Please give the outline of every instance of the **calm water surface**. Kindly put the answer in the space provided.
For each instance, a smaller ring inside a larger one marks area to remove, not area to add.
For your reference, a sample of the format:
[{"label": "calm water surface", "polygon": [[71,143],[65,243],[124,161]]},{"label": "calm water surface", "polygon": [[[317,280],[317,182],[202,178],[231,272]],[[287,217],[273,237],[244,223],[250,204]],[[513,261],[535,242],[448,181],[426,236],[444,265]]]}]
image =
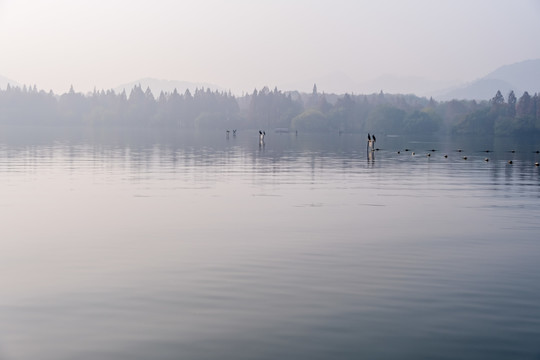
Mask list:
[{"label": "calm water surface", "polygon": [[2,223],[0,249],[0,360],[135,359],[540,359],[540,169],[533,164],[540,160],[538,138],[519,142],[514,139],[412,139],[378,135],[379,150],[368,156],[364,135],[267,134],[264,146],[260,145],[256,131],[243,131],[227,139],[224,132],[190,133],[127,131],[96,132],[4,129],[0,136],[0,214]]}]

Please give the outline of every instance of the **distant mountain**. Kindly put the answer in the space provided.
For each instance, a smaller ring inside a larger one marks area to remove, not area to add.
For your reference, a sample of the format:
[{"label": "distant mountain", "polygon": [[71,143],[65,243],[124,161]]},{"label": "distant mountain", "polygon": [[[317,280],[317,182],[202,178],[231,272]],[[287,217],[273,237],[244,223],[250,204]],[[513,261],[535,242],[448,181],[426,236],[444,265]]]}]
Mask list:
[{"label": "distant mountain", "polygon": [[184,81],[166,80],[151,78],[144,78],[135,81],[117,86],[114,90],[117,93],[121,93],[124,89],[129,97],[129,95],[131,90],[136,86],[141,85],[143,90],[150,88],[155,98],[157,98],[161,92],[172,93],[175,88],[179,94],[184,94],[188,88],[192,93],[198,88],[210,89],[213,91],[224,91],[224,89],[217,85],[209,83],[200,83]]},{"label": "distant mountain", "polygon": [[417,76],[407,76],[383,75],[361,84],[364,93],[377,93],[381,91],[385,93],[398,94],[412,94],[420,96],[429,96],[436,90],[454,85],[453,83],[446,81],[442,81],[432,80]]},{"label": "distant mountain", "polygon": [[316,84],[319,92],[329,94],[343,94],[347,93],[362,94],[371,94],[381,92],[395,94],[414,94],[420,96],[430,96],[434,91],[454,85],[455,82],[442,81],[432,80],[416,76],[407,76],[383,75],[364,82],[357,82],[350,78],[347,74],[340,72],[335,72],[324,76],[284,84],[281,88],[292,91],[296,90],[302,92],[311,93],[314,84]]},{"label": "distant mountain", "polygon": [[438,100],[464,99],[487,100],[492,98],[499,89],[505,98],[512,89],[518,98],[524,91],[528,91],[531,95],[540,91],[540,59],[534,59],[503,66],[488,74],[482,78],[457,88],[449,89],[441,91],[433,96]]},{"label": "distant mountain", "polygon": [[[540,59],[535,60],[529,60],[510,65],[503,66],[485,76],[485,79],[501,79],[513,85],[518,89],[531,93],[540,92]],[[514,90],[517,96],[519,94]]]},{"label": "distant mountain", "polygon": [[512,84],[504,80],[496,79],[483,78],[467,84],[450,90],[448,89],[438,94],[436,92],[433,97],[439,100],[447,101],[452,99],[465,100],[488,100],[494,97],[494,96],[499,89],[505,98],[512,89],[518,97],[521,92],[522,91]]},{"label": "distant mountain", "polygon": [[6,89],[7,85],[9,84],[12,86],[19,86],[21,85],[17,82],[2,76],[0,76],[0,89]]}]

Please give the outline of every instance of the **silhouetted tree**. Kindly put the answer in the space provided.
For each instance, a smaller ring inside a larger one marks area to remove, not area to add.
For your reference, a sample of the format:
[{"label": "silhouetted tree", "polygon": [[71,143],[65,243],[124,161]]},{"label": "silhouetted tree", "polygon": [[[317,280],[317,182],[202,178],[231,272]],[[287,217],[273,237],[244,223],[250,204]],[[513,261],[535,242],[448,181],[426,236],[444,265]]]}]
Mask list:
[{"label": "silhouetted tree", "polygon": [[509,117],[513,118],[516,114],[516,102],[517,100],[513,90],[511,90],[508,96],[508,109],[507,113]]},{"label": "silhouetted tree", "polygon": [[492,105],[497,106],[504,104],[504,98],[499,89],[496,94],[490,101]]},{"label": "silhouetted tree", "polygon": [[525,91],[521,97],[520,97],[516,107],[516,116],[519,117],[523,117],[527,116],[532,115],[531,97],[527,91]]},{"label": "silhouetted tree", "polygon": [[535,127],[537,131],[540,131],[540,97],[538,93],[535,93],[534,98],[533,97],[535,104],[536,111],[535,118]]}]

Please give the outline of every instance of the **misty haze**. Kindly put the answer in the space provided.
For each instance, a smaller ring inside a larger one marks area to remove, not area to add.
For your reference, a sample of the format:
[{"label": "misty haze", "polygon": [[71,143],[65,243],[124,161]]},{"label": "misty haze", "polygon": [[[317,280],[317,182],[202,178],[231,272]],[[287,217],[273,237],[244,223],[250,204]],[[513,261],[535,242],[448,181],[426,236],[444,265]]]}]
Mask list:
[{"label": "misty haze", "polygon": [[140,2],[0,0],[0,216],[2,220],[0,262],[0,360],[174,360],[208,360],[491,359],[540,359],[540,103],[540,51],[535,36],[540,30],[540,6],[534,1],[367,1],[168,1]]}]

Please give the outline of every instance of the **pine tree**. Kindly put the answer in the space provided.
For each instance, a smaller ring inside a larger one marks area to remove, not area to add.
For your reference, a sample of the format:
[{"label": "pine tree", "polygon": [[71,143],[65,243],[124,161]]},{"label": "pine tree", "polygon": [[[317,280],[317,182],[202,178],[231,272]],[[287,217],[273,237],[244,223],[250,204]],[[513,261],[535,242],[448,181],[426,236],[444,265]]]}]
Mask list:
[{"label": "pine tree", "polygon": [[516,116],[519,117],[525,117],[531,115],[533,115],[532,111],[531,102],[531,97],[527,91],[525,91],[518,101],[516,109]]},{"label": "pine tree", "polygon": [[516,113],[516,102],[517,100],[513,90],[508,94],[508,113],[507,111],[508,116],[512,118],[515,117]]},{"label": "pine tree", "polygon": [[496,94],[490,101],[492,105],[496,105],[495,106],[504,104],[504,98],[499,89]]}]

